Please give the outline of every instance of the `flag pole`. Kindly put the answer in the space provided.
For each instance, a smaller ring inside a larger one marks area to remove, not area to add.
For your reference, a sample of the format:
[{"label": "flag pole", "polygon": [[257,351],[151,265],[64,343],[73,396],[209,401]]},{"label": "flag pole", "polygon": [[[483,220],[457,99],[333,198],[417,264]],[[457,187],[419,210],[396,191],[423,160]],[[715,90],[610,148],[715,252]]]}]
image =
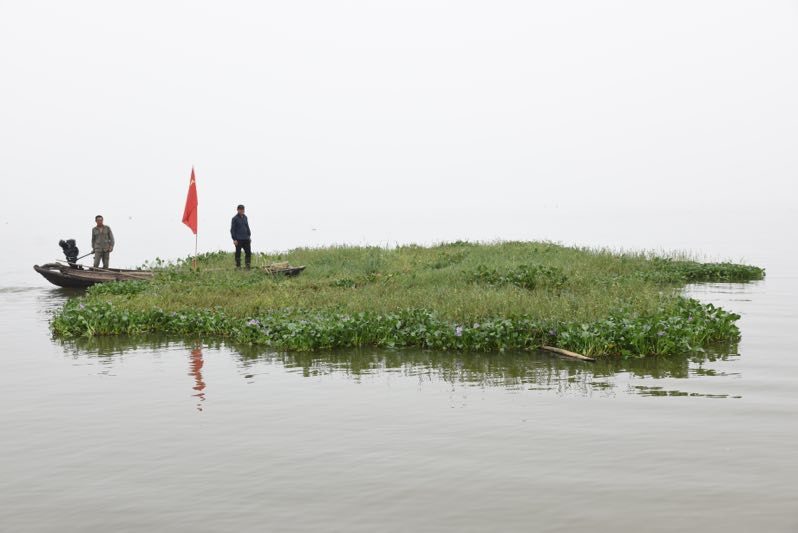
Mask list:
[{"label": "flag pole", "polygon": [[[195,227],[195,253],[193,259],[193,269],[196,273],[197,267],[197,262],[198,240],[198,227],[197,229],[198,223]],[[192,165],[192,179],[194,179],[194,165]]]},{"label": "flag pole", "polygon": [[198,204],[196,186],[194,167],[192,166],[190,182],[183,215],[182,222],[191,229],[195,236],[195,252],[192,261],[192,270],[197,271],[198,239],[197,208]]}]

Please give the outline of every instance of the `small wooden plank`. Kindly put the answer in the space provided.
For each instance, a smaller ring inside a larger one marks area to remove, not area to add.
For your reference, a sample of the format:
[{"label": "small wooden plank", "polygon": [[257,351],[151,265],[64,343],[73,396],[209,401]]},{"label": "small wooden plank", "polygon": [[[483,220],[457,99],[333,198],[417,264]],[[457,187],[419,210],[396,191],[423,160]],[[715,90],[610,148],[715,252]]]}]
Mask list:
[{"label": "small wooden plank", "polygon": [[593,362],[595,359],[587,356],[559,348],[550,346],[543,345],[541,349],[548,351],[570,358],[583,361],[589,361]]}]

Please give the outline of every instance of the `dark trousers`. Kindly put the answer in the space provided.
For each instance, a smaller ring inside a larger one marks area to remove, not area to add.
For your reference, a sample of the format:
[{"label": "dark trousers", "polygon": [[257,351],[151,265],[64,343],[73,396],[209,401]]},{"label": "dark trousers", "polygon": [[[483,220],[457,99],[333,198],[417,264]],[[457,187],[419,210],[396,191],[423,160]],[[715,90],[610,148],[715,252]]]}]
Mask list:
[{"label": "dark trousers", "polygon": [[235,258],[236,266],[239,267],[241,266],[241,250],[243,249],[245,253],[245,262],[246,268],[250,268],[251,262],[251,240],[238,240],[236,245]]},{"label": "dark trousers", "polygon": [[98,268],[101,260],[103,264],[103,268],[108,269],[109,267],[109,258],[110,252],[106,251],[94,251],[94,267]]}]

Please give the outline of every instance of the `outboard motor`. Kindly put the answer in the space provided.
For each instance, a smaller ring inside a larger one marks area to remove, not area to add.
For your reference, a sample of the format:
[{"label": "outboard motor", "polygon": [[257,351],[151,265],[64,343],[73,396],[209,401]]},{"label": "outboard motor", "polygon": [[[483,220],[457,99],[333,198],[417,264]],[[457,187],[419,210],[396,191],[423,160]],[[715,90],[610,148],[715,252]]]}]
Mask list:
[{"label": "outboard motor", "polygon": [[78,259],[79,251],[76,245],[76,241],[73,239],[66,240],[60,240],[59,245],[62,249],[68,263],[72,264],[76,263]]}]

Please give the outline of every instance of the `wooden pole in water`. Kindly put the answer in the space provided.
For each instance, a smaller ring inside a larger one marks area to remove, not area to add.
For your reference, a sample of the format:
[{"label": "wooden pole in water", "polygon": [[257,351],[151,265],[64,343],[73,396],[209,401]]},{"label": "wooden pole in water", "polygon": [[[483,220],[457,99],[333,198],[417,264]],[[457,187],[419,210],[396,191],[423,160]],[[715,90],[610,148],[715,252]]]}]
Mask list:
[{"label": "wooden pole in water", "polygon": [[543,345],[542,348],[543,350],[555,353],[570,358],[585,361],[589,361],[593,362],[595,359],[587,356],[566,350],[550,346]]}]

